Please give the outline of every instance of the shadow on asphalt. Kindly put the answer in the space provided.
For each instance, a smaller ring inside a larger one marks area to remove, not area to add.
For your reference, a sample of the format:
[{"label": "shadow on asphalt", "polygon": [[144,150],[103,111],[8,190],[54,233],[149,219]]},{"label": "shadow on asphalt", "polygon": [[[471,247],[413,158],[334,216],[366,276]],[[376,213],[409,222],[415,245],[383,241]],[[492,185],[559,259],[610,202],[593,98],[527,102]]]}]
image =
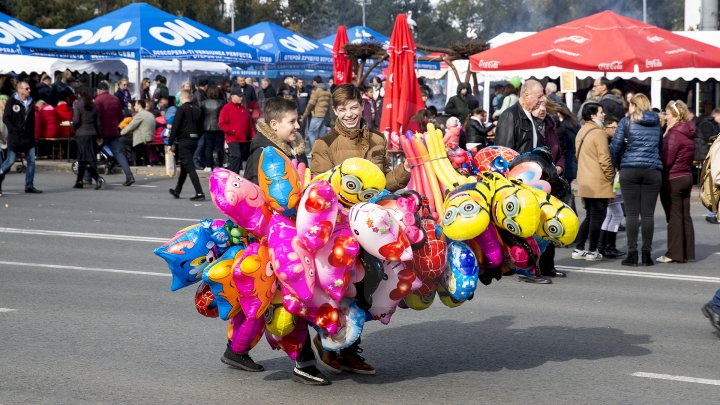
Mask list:
[{"label": "shadow on asphalt", "polygon": [[[497,316],[482,321],[465,323],[452,320],[435,321],[378,330],[363,336],[364,357],[377,368],[377,376],[363,376],[346,373],[335,375],[327,373],[332,380],[352,379],[363,384],[384,384],[469,371],[490,372],[503,370],[524,370],[536,368],[550,362],[562,362],[574,360],[595,360],[616,357],[632,357],[649,355],[652,351],[642,346],[652,343],[650,335],[629,335],[618,329],[606,327],[578,328],[563,326],[536,326],[524,329],[512,329],[514,316]],[[288,358],[282,357],[262,362],[270,373],[264,379],[269,381],[289,379],[292,368]]]}]

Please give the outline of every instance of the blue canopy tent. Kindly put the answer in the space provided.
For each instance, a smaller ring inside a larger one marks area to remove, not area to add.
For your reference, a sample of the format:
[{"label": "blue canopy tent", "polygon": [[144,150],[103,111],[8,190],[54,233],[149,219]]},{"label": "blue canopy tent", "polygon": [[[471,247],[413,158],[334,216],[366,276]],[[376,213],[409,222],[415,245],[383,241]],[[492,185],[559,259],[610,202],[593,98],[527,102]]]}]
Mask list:
[{"label": "blue canopy tent", "polygon": [[187,18],[175,16],[144,3],[134,3],[115,11],[55,34],[21,44],[23,49],[31,51],[33,55],[88,60],[117,59],[131,59],[138,62],[138,76],[141,72],[140,65],[142,59],[158,59],[199,60],[241,64],[262,63],[273,63],[272,55],[251,47],[211,28]]},{"label": "blue canopy tent", "polygon": [[332,70],[333,60],[331,52],[317,42],[276,24],[268,22],[262,22],[229,34],[229,36],[257,49],[271,53],[275,58],[274,68],[316,68]]},{"label": "blue canopy tent", "polygon": [[32,40],[42,38],[44,35],[41,29],[32,26],[0,12],[0,54],[12,54],[17,55],[24,54],[20,44]]},{"label": "blue canopy tent", "polygon": [[[389,37],[383,35],[378,32],[367,27],[359,26],[347,28],[348,39],[350,43],[374,42],[378,43],[387,49],[390,41]],[[425,70],[440,70],[440,62],[421,61],[417,60],[415,62],[415,68]],[[318,40],[323,46],[331,52],[335,41],[336,34],[333,34]],[[383,68],[388,66],[388,62],[384,62],[378,66]],[[417,56],[425,56],[425,54],[421,52],[416,52]]]}]

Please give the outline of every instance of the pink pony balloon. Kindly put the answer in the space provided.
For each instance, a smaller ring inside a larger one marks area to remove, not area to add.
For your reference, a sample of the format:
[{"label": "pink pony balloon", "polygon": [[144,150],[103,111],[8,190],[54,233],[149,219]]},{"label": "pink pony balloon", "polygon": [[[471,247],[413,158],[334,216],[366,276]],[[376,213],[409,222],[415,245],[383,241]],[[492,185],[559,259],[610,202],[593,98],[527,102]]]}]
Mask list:
[{"label": "pink pony balloon", "polygon": [[305,303],[312,299],[316,276],[315,259],[311,252],[306,249],[297,234],[297,230],[291,220],[282,215],[275,214],[270,220],[268,235],[268,242],[270,257],[274,271],[283,287],[283,293],[290,293]]},{"label": "pink pony balloon", "polygon": [[339,302],[345,294],[349,286],[353,268],[360,249],[360,245],[352,234],[348,225],[340,224],[335,229],[329,241],[317,251],[315,261],[317,272],[317,284],[334,300]]},{"label": "pink pony balloon", "polygon": [[245,353],[251,349],[256,345],[263,333],[266,327],[264,317],[257,319],[246,317],[244,313],[240,312],[228,321],[228,335],[230,348],[235,353]]},{"label": "pink pony balloon", "polygon": [[388,278],[381,281],[372,296],[372,304],[368,312],[372,315],[374,320],[378,320],[384,324],[388,324],[400,300],[422,285],[422,281],[418,279],[412,270],[405,268],[405,264],[400,262],[396,262],[382,261],[386,277]]},{"label": "pink pony balloon", "polygon": [[302,350],[305,344],[311,344],[307,341],[308,325],[307,321],[301,318],[297,318],[294,330],[290,333],[282,337],[274,335],[266,330],[265,333],[266,338],[272,349],[285,351],[292,360],[296,360],[299,354]]},{"label": "pink pony balloon", "polygon": [[324,329],[331,334],[336,333],[338,329],[339,311],[339,304],[335,301],[323,290],[316,286],[313,292],[313,296],[311,300],[307,302],[299,300],[297,297],[290,293],[284,293],[282,296],[283,305],[287,311],[294,315],[301,316],[313,324]]},{"label": "pink pony balloon", "polygon": [[382,260],[391,261],[408,261],[413,257],[409,239],[401,229],[399,221],[395,219],[392,213],[376,204],[370,203],[361,203],[353,205],[350,209],[349,218],[351,228],[356,238],[362,247],[370,254]]},{"label": "pink pony balloon", "polygon": [[260,318],[268,307],[277,289],[277,278],[273,270],[270,260],[268,248],[260,243],[254,242],[247,247],[240,259],[236,261],[233,270],[233,279],[239,293],[239,302],[242,309],[250,318]]},{"label": "pink pony balloon", "polygon": [[481,256],[484,258],[482,265],[491,268],[497,267],[501,264],[503,259],[502,248],[498,236],[496,226],[490,225],[478,236],[474,239],[470,240],[468,244],[475,254],[479,261]]},{"label": "pink pony balloon", "polygon": [[296,223],[297,233],[300,238],[309,251],[314,253],[324,245],[329,239],[335,225],[338,214],[339,207],[337,195],[330,183],[324,180],[320,180],[310,184],[305,191],[298,206]]},{"label": "pink pony balloon", "polygon": [[267,206],[265,197],[258,186],[234,172],[221,168],[215,168],[209,179],[210,194],[217,209],[235,222],[240,227],[257,236],[265,236],[271,213]]}]

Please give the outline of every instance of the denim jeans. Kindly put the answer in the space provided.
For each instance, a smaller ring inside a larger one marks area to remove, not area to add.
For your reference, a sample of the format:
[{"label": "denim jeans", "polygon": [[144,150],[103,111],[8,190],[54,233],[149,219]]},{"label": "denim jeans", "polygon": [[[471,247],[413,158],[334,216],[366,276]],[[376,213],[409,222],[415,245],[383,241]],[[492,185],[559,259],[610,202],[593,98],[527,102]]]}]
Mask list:
[{"label": "denim jeans", "polygon": [[108,146],[113,154],[115,158],[121,167],[127,178],[132,178],[133,176],[131,171],[129,165],[127,158],[123,150],[119,137],[114,137],[112,138],[103,138],[104,144]]},{"label": "denim jeans", "polygon": [[712,300],[708,303],[712,310],[719,314],[720,314],[720,289],[718,289],[715,294]]},{"label": "denim jeans", "polygon": [[197,147],[193,155],[193,163],[195,167],[199,167],[203,168],[206,166],[205,159],[205,143],[206,137],[204,136],[199,137]]},{"label": "denim jeans", "polygon": [[324,117],[312,117],[310,123],[310,127],[308,133],[308,138],[310,150],[311,150],[315,140],[321,138],[327,133],[328,129],[324,124]]},{"label": "denim jeans", "polygon": [[[35,147],[32,147],[29,151],[25,153],[26,166],[25,187],[26,189],[34,187],[35,163]],[[17,158],[17,154],[13,147],[8,146],[5,159],[0,167],[0,173],[4,174],[8,173]]]}]

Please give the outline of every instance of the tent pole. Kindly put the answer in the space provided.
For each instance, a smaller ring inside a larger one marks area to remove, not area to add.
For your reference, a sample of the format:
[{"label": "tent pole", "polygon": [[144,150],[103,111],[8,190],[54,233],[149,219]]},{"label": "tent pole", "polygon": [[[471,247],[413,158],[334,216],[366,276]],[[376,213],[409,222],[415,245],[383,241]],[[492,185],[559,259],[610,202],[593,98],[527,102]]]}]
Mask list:
[{"label": "tent pole", "polygon": [[135,89],[135,93],[136,99],[140,99],[142,95],[142,88],[141,90],[142,83],[142,79],[143,75],[141,67],[141,60],[140,58],[137,62],[136,84]]},{"label": "tent pole", "polygon": [[[483,87],[484,85],[483,97],[483,109],[487,112],[491,111],[490,110],[490,95],[491,97],[490,86],[491,82],[489,77],[486,72],[483,79],[484,82]],[[493,117],[487,117],[490,119]]]},{"label": "tent pole", "polygon": [[651,77],[651,104],[653,108],[658,108],[662,110],[661,90],[662,84],[662,78]]},{"label": "tent pole", "polygon": [[696,81],[695,90],[695,116],[697,117],[701,114],[700,107],[700,81],[698,80]]}]

